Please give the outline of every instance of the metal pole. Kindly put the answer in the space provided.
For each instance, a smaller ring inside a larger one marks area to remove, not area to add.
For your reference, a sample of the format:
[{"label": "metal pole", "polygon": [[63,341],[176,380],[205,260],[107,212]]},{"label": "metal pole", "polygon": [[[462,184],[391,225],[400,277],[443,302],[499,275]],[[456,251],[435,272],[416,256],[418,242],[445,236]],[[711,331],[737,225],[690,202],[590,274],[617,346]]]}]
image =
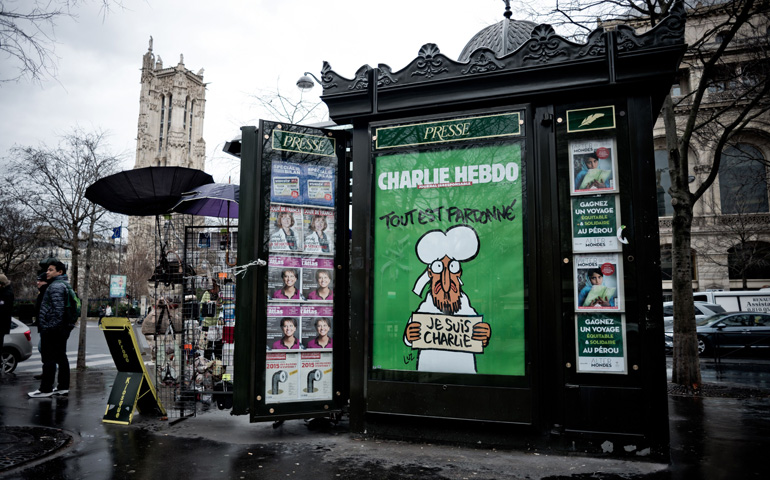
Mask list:
[{"label": "metal pole", "polygon": [[120,275],[121,266],[122,246],[122,238],[123,240],[122,233],[122,220],[119,229],[119,241],[120,239],[119,248],[119,255],[118,270],[117,274]]}]

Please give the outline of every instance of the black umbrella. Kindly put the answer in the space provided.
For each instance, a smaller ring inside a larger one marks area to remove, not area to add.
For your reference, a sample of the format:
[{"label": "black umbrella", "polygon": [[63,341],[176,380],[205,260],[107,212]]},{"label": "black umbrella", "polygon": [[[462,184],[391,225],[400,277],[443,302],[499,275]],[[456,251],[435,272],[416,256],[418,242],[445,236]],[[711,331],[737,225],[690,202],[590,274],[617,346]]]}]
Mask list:
[{"label": "black umbrella", "polygon": [[179,202],[184,192],[188,192],[202,185],[214,182],[213,178],[208,174],[200,170],[181,167],[147,167],[120,172],[103,178],[88,187],[85,195],[87,199],[102,206],[112,212],[137,216],[158,215],[168,213],[171,208]]}]

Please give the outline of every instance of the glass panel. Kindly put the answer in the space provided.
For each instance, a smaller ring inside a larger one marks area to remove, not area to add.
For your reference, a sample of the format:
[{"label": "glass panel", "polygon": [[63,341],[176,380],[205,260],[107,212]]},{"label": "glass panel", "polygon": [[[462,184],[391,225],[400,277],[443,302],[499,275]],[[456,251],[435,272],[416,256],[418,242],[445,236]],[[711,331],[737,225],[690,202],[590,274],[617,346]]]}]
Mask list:
[{"label": "glass panel", "polygon": [[263,240],[268,251],[266,329],[265,404],[332,400],[335,273],[335,234],[337,230],[335,194],[338,171],[335,139],[323,135],[321,130],[262,121],[263,147],[263,176],[268,179],[269,187],[265,191],[264,231],[266,236]]},{"label": "glass panel", "polygon": [[669,174],[668,153],[666,150],[655,150],[654,154],[655,158],[656,179],[657,197],[658,213],[659,217],[673,215],[673,207],[671,203],[671,195],[668,193],[671,186],[671,182]]},{"label": "glass panel", "polygon": [[451,381],[447,374],[472,374],[525,376],[525,301],[526,279],[525,243],[524,140],[513,141],[448,143],[442,148],[411,148],[375,157],[374,174],[374,255],[372,349],[372,376],[387,378],[385,371],[415,371],[443,375],[442,379]]},{"label": "glass panel", "polygon": [[727,148],[723,151],[719,173],[721,206],[723,214],[744,214],[765,213],[769,210],[768,206],[767,175],[763,155],[753,146],[741,143]]}]

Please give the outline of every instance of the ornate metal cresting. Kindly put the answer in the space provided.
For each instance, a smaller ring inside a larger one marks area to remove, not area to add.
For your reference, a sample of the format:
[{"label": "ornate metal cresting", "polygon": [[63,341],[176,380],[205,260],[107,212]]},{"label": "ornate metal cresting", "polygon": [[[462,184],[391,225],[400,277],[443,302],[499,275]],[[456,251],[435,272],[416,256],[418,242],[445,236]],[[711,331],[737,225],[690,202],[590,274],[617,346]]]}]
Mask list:
[{"label": "ornate metal cresting", "polygon": [[[342,77],[333,70],[328,62],[324,62],[322,71],[323,99],[330,108],[330,114],[333,119],[338,115],[341,121],[349,120],[351,115],[366,115],[363,109],[370,109],[374,104],[380,111],[389,110],[391,99],[406,97],[405,91],[411,89],[426,102],[435,94],[435,104],[443,104],[452,99],[440,98],[443,93],[426,91],[427,84],[440,81],[444,85],[456,83],[471,82],[478,87],[481,82],[494,82],[506,75],[505,88],[513,95],[521,95],[537,86],[539,90],[566,87],[574,79],[579,78],[584,82],[611,85],[630,80],[641,81],[640,76],[663,75],[668,64],[678,63],[683,52],[685,15],[683,2],[678,1],[656,27],[639,35],[630,26],[618,25],[611,29],[599,28],[589,34],[585,43],[576,43],[559,36],[550,25],[511,20],[510,0],[504,0],[506,7],[504,20],[483,30],[470,42],[461,56],[465,60],[453,60],[444,55],[436,44],[428,43],[420,47],[416,58],[400,70],[396,71],[386,64],[378,64],[375,77],[370,77],[371,66],[365,65],[359,68],[352,79]],[[550,78],[536,82],[532,82],[532,69],[536,67],[552,67]],[[668,50],[671,62],[661,63],[660,50]],[[640,66],[649,61],[655,65],[651,72],[640,70]],[[370,85],[371,78],[376,78],[376,85]],[[359,95],[354,99],[350,95]]]}]

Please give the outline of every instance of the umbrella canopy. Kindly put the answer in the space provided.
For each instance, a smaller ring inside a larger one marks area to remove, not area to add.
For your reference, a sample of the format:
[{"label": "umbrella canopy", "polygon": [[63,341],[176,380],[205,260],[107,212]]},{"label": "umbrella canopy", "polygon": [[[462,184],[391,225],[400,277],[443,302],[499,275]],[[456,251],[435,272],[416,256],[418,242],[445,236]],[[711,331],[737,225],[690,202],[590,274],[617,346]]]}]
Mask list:
[{"label": "umbrella canopy", "polygon": [[203,216],[226,218],[238,218],[239,186],[234,184],[212,183],[210,184],[202,185],[189,192],[184,193],[181,200],[171,210],[175,212]]},{"label": "umbrella canopy", "polygon": [[121,172],[102,178],[88,187],[85,195],[87,199],[102,206],[112,212],[138,216],[158,215],[167,213],[182,197],[182,193],[190,191],[202,185],[213,183],[213,177],[200,170],[181,167],[146,167]]}]

